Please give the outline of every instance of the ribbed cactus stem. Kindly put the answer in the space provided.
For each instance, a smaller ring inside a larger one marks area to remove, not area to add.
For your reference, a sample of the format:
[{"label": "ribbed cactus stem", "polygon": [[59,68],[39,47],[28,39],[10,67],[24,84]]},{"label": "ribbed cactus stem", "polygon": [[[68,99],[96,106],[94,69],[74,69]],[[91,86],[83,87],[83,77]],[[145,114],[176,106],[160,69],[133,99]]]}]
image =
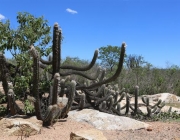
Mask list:
[{"label": "ribbed cactus stem", "polygon": [[53,74],[52,72],[53,75],[58,72],[59,72],[60,62],[60,49],[61,51],[60,46],[60,36],[61,34],[59,30],[59,26],[58,23],[56,23],[54,24],[53,37]]},{"label": "ribbed cactus stem", "polygon": [[169,107],[168,112],[169,113],[173,112],[172,111],[172,107],[173,106]]},{"label": "ribbed cactus stem", "polygon": [[63,118],[67,115],[70,110],[74,99],[75,92],[76,88],[75,90],[76,86],[76,81],[73,80],[70,82],[71,81],[67,82],[66,86],[67,86],[68,93],[69,91],[68,101],[66,105],[62,110],[61,118],[62,117]]},{"label": "ribbed cactus stem", "polygon": [[121,89],[120,91],[116,90],[114,91],[116,91],[115,94],[114,99],[114,103],[117,103],[118,102],[118,98],[125,90],[125,88]]},{"label": "ribbed cactus stem", "polygon": [[160,105],[162,102],[161,98],[160,100],[157,100],[159,101],[150,108],[153,108]]},{"label": "ribbed cactus stem", "polygon": [[8,92],[8,104],[10,111],[11,116],[12,115],[16,115],[17,111],[15,107],[15,102],[14,91],[11,89],[9,89]]},{"label": "ribbed cactus stem", "polygon": [[155,113],[156,112],[158,107],[157,106],[153,108],[152,113]]},{"label": "ribbed cactus stem", "polygon": [[147,116],[150,117],[151,117],[152,112],[151,111],[151,107],[149,106],[147,106]]},{"label": "ribbed cactus stem", "polygon": [[[58,56],[59,69],[61,65],[61,48],[62,34],[62,30],[63,29],[59,28],[59,38],[58,42],[59,46],[58,44],[59,48],[58,53],[59,58]],[[60,68],[59,70],[60,73]]]},{"label": "ribbed cactus stem", "polygon": [[135,89],[135,103],[134,114],[137,114],[138,106],[138,100],[139,90],[139,86],[136,86]]},{"label": "ribbed cactus stem", "polygon": [[37,119],[41,120],[43,119],[41,115],[41,103],[39,95],[39,55],[37,51],[34,47],[35,46],[30,46],[30,50],[29,51],[33,58],[33,97],[35,97],[36,101],[34,104],[35,108],[36,115]]},{"label": "ribbed cactus stem", "polygon": [[164,101],[159,105],[158,106],[159,108],[163,108],[165,106],[165,102]]},{"label": "ribbed cactus stem", "polygon": [[129,109],[130,103],[129,96],[130,95],[126,94],[126,110],[125,114],[127,115],[129,113]]},{"label": "ribbed cactus stem", "polygon": [[60,84],[61,89],[59,94],[60,98],[61,96],[62,98],[65,93],[65,79],[61,79]]},{"label": "ribbed cactus stem", "polygon": [[110,111],[113,105],[114,101],[114,100],[112,95],[110,95],[108,100],[109,102],[108,110],[109,109]]},{"label": "ribbed cactus stem", "polygon": [[146,102],[147,106],[151,105],[149,103],[149,99],[150,98],[146,97]]},{"label": "ribbed cactus stem", "polygon": [[123,92],[120,97],[119,100],[114,103],[113,106],[117,105],[120,101],[121,102],[124,97],[125,97],[126,93],[124,92]]},{"label": "ribbed cactus stem", "polygon": [[116,103],[118,99],[119,93],[120,92],[116,91],[114,97],[114,102]]},{"label": "ribbed cactus stem", "polygon": [[85,105],[85,103],[86,95],[84,93],[80,95],[80,98],[79,109],[83,109]]},{"label": "ribbed cactus stem", "polygon": [[117,105],[117,110],[119,113],[120,115],[121,113],[121,104],[119,102]]},{"label": "ribbed cactus stem", "polygon": [[107,105],[106,107],[106,101],[104,101],[100,104],[102,104],[102,109],[106,109]]},{"label": "ribbed cactus stem", "polygon": [[60,77],[59,73],[55,73],[54,77],[53,86],[53,90],[52,101],[52,105],[57,104],[57,97],[60,91],[59,87],[60,81]]},{"label": "ribbed cactus stem", "polygon": [[145,106],[149,106],[149,98],[148,97],[144,97],[143,95],[142,99],[143,103],[147,105]]},{"label": "ribbed cactus stem", "polygon": [[106,87],[104,86],[106,85],[102,85],[96,93],[91,93],[91,92],[87,94],[95,97],[102,96],[103,96],[104,91]]}]

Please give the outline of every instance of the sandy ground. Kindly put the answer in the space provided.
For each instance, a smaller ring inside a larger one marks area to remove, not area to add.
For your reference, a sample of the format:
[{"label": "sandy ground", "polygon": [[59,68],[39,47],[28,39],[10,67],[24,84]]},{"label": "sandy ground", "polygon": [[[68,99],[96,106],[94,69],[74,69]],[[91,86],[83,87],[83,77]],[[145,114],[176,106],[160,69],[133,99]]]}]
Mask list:
[{"label": "sandy ground", "polygon": [[[107,140],[180,140],[180,122],[146,122],[151,125],[149,131],[145,129],[136,130],[122,131],[102,131]],[[67,120],[63,120],[60,122],[58,122],[51,127],[43,127],[40,134],[28,137],[9,136],[3,135],[0,136],[0,140],[69,140],[70,138],[70,134],[71,132],[75,132],[79,130],[86,130],[94,127],[86,123],[81,123],[68,119]]]}]

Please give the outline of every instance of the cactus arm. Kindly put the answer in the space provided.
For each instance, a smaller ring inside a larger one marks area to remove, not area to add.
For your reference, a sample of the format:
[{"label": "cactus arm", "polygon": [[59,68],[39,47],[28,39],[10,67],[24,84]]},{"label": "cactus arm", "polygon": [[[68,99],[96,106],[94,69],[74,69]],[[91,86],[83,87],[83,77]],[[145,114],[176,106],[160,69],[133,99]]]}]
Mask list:
[{"label": "cactus arm", "polygon": [[55,73],[54,77],[53,90],[53,96],[52,105],[57,104],[57,98],[60,91],[59,87],[60,81],[60,77],[59,73]]},{"label": "cactus arm", "polygon": [[59,91],[60,77],[59,73],[57,73],[54,75],[53,86],[51,89],[52,94],[50,94],[49,100],[49,104],[52,105],[57,104],[57,97],[60,91]]},{"label": "cactus arm", "polygon": [[11,89],[9,89],[8,92],[8,105],[10,110],[10,114],[12,115],[16,115],[17,113],[23,115],[24,115],[24,112],[20,109],[18,105],[16,104],[14,95],[15,95],[13,90]]},{"label": "cactus arm", "polygon": [[93,58],[90,64],[84,67],[80,67],[65,65],[60,67],[60,69],[70,69],[80,71],[86,71],[92,68],[94,65],[97,59],[98,55],[98,50],[95,50]]},{"label": "cactus arm", "polygon": [[103,101],[99,106],[99,107],[101,110],[105,110],[107,108],[106,101]]},{"label": "cactus arm", "polygon": [[112,96],[112,93],[111,92],[107,92],[109,93],[105,96],[101,98],[96,98],[95,103],[96,107],[98,105],[105,100],[107,100],[108,99],[111,94]]},{"label": "cactus arm", "polygon": [[134,110],[134,114],[137,114],[138,106],[138,99],[139,91],[139,87],[137,85],[135,88],[135,103]]},{"label": "cactus arm", "polygon": [[161,109],[165,106],[165,102],[163,101],[159,106],[158,104],[158,108],[162,108]]},{"label": "cactus arm", "polygon": [[62,109],[62,113],[61,117],[64,118],[70,110],[74,99],[75,92],[76,82],[75,81],[70,81],[72,82],[68,82],[66,85],[69,93],[67,105]]},{"label": "cactus arm", "polygon": [[162,102],[161,98],[160,100],[157,100],[159,101],[150,108],[153,108],[160,105]]},{"label": "cactus arm", "polygon": [[125,43],[122,43],[121,50],[121,52],[119,60],[118,67],[114,75],[111,77],[107,79],[91,85],[87,87],[83,86],[78,87],[75,89],[84,89],[82,88],[87,89],[91,89],[95,87],[102,86],[100,85],[105,84],[115,80],[119,75],[121,72],[123,65],[125,53],[125,49],[126,45]]},{"label": "cactus arm", "polygon": [[118,90],[117,92],[116,90],[114,97],[114,102],[117,102],[119,94]]},{"label": "cactus arm", "polygon": [[111,110],[112,106],[114,102],[113,96],[111,94],[106,101],[107,103],[107,109],[110,110]]},{"label": "cactus arm", "polygon": [[[83,109],[86,108],[93,108],[93,107],[90,103],[86,103],[85,105],[84,103]],[[75,106],[73,106],[72,105],[71,110],[81,109],[79,105]]]},{"label": "cactus arm", "polygon": [[83,94],[79,96],[81,97],[80,98],[79,109],[83,109],[85,106],[85,102],[86,96],[87,95]]},{"label": "cactus arm", "polygon": [[61,89],[59,94],[60,98],[61,96],[62,98],[65,93],[65,80],[63,79],[61,79],[60,84]]},{"label": "cactus arm", "polygon": [[142,96],[142,100],[144,104],[147,104],[147,100],[146,99],[147,97]]},{"label": "cactus arm", "polygon": [[118,101],[117,101],[112,105],[114,106],[118,104],[120,102],[121,102],[124,97],[126,93],[124,91],[121,95],[121,96]]},{"label": "cactus arm", "polygon": [[51,65],[52,63],[52,61],[48,61],[44,60],[41,58],[40,57],[40,62],[47,65]]},{"label": "cactus arm", "polygon": [[130,95],[126,94],[126,109],[125,114],[126,116],[129,112],[129,108],[130,104],[129,96]]},{"label": "cactus arm", "polygon": [[97,79],[100,73],[101,69],[99,67],[98,69],[94,76],[91,76],[78,71],[65,72],[65,73],[60,72],[60,75],[63,76],[73,75],[74,74],[79,75],[90,80],[94,80]]},{"label": "cactus arm", "polygon": [[150,106],[147,106],[147,116],[150,117],[151,117],[152,113]]},{"label": "cactus arm", "polygon": [[87,90],[83,90],[87,92],[85,93],[89,96],[92,96],[97,97],[102,96],[105,88],[105,85],[102,85],[96,93],[92,93]]}]

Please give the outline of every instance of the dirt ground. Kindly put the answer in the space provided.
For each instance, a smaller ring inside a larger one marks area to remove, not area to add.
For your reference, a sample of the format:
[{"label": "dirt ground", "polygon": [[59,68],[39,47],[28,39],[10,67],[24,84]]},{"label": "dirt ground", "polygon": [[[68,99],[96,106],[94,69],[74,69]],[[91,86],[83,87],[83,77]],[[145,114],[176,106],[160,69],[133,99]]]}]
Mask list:
[{"label": "dirt ground", "polygon": [[[146,129],[135,130],[123,131],[102,131],[107,140],[180,140],[180,122],[146,122],[151,125],[148,130]],[[86,123],[80,123],[72,120],[66,119],[68,120],[62,120],[61,122],[57,122],[53,127],[49,127],[47,128],[43,127],[40,134],[28,137],[9,136],[3,135],[0,136],[0,140],[69,140],[70,138],[70,133],[85,129],[86,130],[94,127]]]}]

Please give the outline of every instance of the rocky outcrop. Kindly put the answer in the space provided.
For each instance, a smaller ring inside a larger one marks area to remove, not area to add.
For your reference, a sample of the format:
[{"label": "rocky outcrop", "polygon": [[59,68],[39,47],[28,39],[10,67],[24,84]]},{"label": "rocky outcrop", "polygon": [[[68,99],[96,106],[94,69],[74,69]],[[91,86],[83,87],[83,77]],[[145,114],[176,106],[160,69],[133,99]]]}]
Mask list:
[{"label": "rocky outcrop", "polygon": [[0,120],[0,136],[1,134],[1,133],[9,135],[22,136],[29,136],[33,135],[38,134],[41,132],[42,125],[42,121],[36,119],[36,117],[30,117],[30,118],[26,116],[25,116],[16,115],[8,118],[4,118]]}]

